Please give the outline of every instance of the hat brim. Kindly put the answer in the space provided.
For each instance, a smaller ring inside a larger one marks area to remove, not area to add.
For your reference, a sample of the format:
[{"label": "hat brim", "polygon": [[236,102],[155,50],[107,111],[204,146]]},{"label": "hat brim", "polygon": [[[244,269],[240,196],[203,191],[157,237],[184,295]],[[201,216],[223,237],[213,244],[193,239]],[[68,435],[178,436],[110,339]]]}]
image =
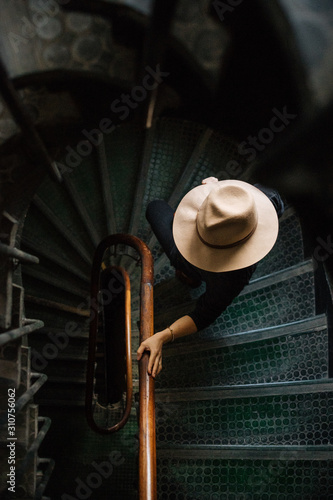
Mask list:
[{"label": "hat brim", "polygon": [[[265,194],[254,186],[243,181],[235,180],[224,180],[217,183],[204,184],[196,187],[187,193],[179,204],[175,213],[173,224],[173,235],[176,246],[185,259],[193,265],[206,271],[217,272],[223,272],[235,270],[247,267],[261,260],[273,247],[277,238],[279,229],[278,217],[273,204]],[[239,185],[251,193],[254,198],[258,215],[258,224],[253,234],[245,242],[231,248],[218,249],[207,246],[199,238],[196,227],[196,220],[198,211],[201,205],[210,192],[222,184]]]}]

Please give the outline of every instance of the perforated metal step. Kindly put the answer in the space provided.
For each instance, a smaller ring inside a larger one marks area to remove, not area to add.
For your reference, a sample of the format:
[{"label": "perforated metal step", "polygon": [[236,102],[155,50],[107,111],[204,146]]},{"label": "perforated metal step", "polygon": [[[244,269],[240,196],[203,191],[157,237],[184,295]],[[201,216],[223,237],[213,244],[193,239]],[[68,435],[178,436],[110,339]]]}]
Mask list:
[{"label": "perforated metal step", "polygon": [[245,500],[250,498],[254,500],[326,500],[331,498],[333,489],[332,484],[333,461],[327,458],[327,453],[321,454],[321,458],[315,459],[312,455],[313,451],[309,449],[306,458],[300,459],[294,457],[293,450],[289,453],[282,449],[277,450],[267,459],[251,457],[245,449],[241,460],[231,449],[225,458],[221,457],[222,453],[216,452],[210,449],[206,450],[196,458],[194,449],[189,449],[182,453],[178,453],[175,449],[172,455],[167,458],[161,455],[158,461],[158,499],[165,500]]},{"label": "perforated metal step", "polygon": [[[205,329],[190,337],[208,340],[216,339],[223,335],[230,335],[244,331],[275,326],[315,316],[315,303],[313,270],[311,261],[295,266],[285,271],[281,271],[264,278],[260,278],[250,283],[214,323]],[[189,294],[184,295],[182,286],[174,284],[172,294],[160,294],[155,301],[155,320],[157,328],[163,328],[170,323],[170,318],[176,318],[193,310],[195,301],[190,299]],[[183,337],[176,342],[180,343],[189,341],[189,337]]]},{"label": "perforated metal step", "polygon": [[326,316],[321,316],[312,320],[306,320],[261,330],[248,331],[228,336],[221,336],[220,340],[195,342],[176,346],[171,344],[165,346],[163,361],[163,369],[156,381],[156,388],[179,388],[207,386],[267,383],[297,380],[314,380],[328,377],[328,356],[327,325]]},{"label": "perforated metal step", "polygon": [[231,386],[188,388],[185,393],[181,390],[157,393],[158,424],[157,431],[159,443],[166,446],[196,444],[213,445],[274,445],[323,446],[333,444],[333,431],[330,427],[333,384],[332,380],[323,379],[315,382],[301,382]]}]

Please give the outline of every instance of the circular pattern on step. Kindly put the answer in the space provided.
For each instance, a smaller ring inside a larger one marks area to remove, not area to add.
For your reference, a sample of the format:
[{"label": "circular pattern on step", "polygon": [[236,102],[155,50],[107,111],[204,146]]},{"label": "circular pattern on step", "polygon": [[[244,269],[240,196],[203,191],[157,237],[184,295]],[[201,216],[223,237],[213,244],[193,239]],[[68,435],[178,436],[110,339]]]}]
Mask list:
[{"label": "circular pattern on step", "polygon": [[93,22],[92,17],[88,15],[80,13],[69,13],[66,17],[66,23],[69,29],[74,32],[77,33],[81,33],[87,30],[92,26]]},{"label": "circular pattern on step", "polygon": [[67,46],[63,44],[59,43],[54,43],[49,45],[45,48],[43,52],[43,56],[44,60],[48,67],[54,67],[65,66],[69,63],[70,59],[70,54]]},{"label": "circular pattern on step", "polygon": [[52,40],[58,37],[62,32],[62,25],[59,19],[53,18],[47,18],[46,22],[42,23],[41,25],[36,28],[36,32],[37,36],[46,41]]},{"label": "circular pattern on step", "polygon": [[[179,388],[226,385],[258,384],[292,381],[316,380],[328,377],[328,366],[327,329],[319,331],[270,339],[254,343],[246,343],[242,345],[207,349],[203,348],[198,352],[178,352],[176,356],[164,356],[163,370],[156,381],[156,388]],[[175,362],[178,366],[175,371]],[[196,366],[195,372],[192,367]]]},{"label": "circular pattern on step", "polygon": [[[333,443],[333,431],[330,427],[330,419],[333,400],[333,393],[288,394],[273,396],[260,396],[247,397],[244,390],[244,397],[240,396],[220,399],[212,399],[205,401],[198,400],[167,403],[157,401],[156,406],[157,414],[157,438],[159,445],[171,443],[175,446],[192,445],[211,445],[228,446],[241,445],[252,446],[256,445],[263,446],[267,445],[286,446],[325,446]],[[316,415],[317,421],[313,421]]]},{"label": "circular pattern on step", "polygon": [[81,63],[85,64],[89,64],[96,63],[102,54],[102,47],[100,39],[96,35],[88,34],[90,35],[85,35],[78,38],[73,42],[72,52],[75,60]]},{"label": "circular pattern on step", "polygon": [[293,500],[297,498],[316,498],[316,500],[327,500],[332,492],[331,478],[333,471],[332,462],[323,460],[267,460],[195,458],[195,450],[190,459],[186,460],[176,457],[169,459],[165,458],[158,460],[158,498],[162,500],[249,500]]}]

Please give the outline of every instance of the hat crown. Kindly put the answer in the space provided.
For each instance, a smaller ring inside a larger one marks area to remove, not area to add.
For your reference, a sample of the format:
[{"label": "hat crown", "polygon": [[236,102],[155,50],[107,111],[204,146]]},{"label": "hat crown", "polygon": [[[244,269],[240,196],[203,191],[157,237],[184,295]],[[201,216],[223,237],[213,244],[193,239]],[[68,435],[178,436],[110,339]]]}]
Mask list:
[{"label": "hat crown", "polygon": [[198,210],[197,219],[197,228],[201,241],[210,246],[218,248],[226,248],[234,246],[248,239],[253,233],[257,225],[258,216],[254,199],[251,193],[239,185],[220,185],[209,193]]}]

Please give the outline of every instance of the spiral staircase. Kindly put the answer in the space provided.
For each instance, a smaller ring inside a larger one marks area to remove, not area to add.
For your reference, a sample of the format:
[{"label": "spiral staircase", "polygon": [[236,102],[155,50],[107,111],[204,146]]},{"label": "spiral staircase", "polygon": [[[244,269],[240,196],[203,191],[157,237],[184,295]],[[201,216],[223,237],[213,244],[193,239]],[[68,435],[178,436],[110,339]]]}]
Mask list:
[{"label": "spiral staircase", "polygon": [[[278,494],[288,498],[328,498],[331,491],[329,461],[332,451],[329,438],[332,395],[332,382],[328,377],[328,339],[326,315],[316,312],[313,261],[304,259],[301,231],[297,215],[289,206],[282,219],[278,241],[272,252],[260,264],[251,282],[241,295],[212,326],[165,349],[163,370],[156,383],[159,498],[250,498],[272,498]],[[89,292],[89,268],[79,253],[71,262],[66,249],[73,251],[56,223],[60,206],[62,224],[70,228],[72,247],[79,239],[81,251],[91,254],[93,246],[89,241],[84,246],[82,239],[87,237],[84,221],[76,209],[78,201],[82,199],[100,241],[108,234],[108,223],[118,232],[127,232],[131,223],[137,227],[136,235],[150,243],[155,259],[155,322],[157,330],[189,310],[202,290],[194,291],[176,281],[165,256],[154,239],[144,217],[145,205],[154,198],[171,199],[175,205],[186,191],[199,183],[202,178],[219,173],[220,166],[238,154],[235,145],[223,136],[195,123],[174,119],[160,119],[154,125],[144,192],[140,202],[136,196],[137,153],[142,138],[134,126],[122,126],[111,136],[103,148],[113,160],[102,175],[91,161],[85,161],[64,181],[75,187],[77,196],[48,180],[42,184],[27,215],[22,239],[23,249],[38,254],[39,266],[24,266],[22,271],[29,317],[37,315],[46,325],[31,337],[33,363],[44,357],[47,364],[43,371],[49,379],[39,393],[40,406],[61,408],[61,452],[66,454],[72,478],[80,476],[78,464],[84,455],[87,465],[96,459],[95,446],[104,451],[121,448],[125,445],[92,436],[86,431],[79,446],[78,430],[67,435],[65,427],[85,428],[83,422],[73,421],[72,410],[84,405],[84,395],[87,340],[87,326],[82,317]],[[136,419],[134,414],[130,426],[126,431],[127,453],[134,456]],[[108,221],[103,192],[104,187],[110,187],[114,219]],[[137,346],[138,301],[133,299],[133,353]],[[122,169],[122,182],[109,182],[120,169],[117,158],[124,162],[125,145],[128,175]],[[68,326],[74,331],[73,324],[82,325],[79,335],[69,336],[67,346],[62,336]],[[128,490],[116,489],[122,498],[135,496],[134,484],[127,483]],[[137,265],[125,262],[132,271],[131,278],[134,288],[139,279]],[[60,309],[66,307],[80,309],[75,314]],[[120,255],[113,263],[131,259]],[[76,215],[76,225],[67,222]],[[133,370],[138,373],[134,355]],[[125,456],[126,470],[130,459]],[[116,481],[117,470],[110,480]]]},{"label": "spiral staircase", "polygon": [[[174,208],[185,193],[208,176],[256,181],[256,174],[236,142],[251,122],[246,113],[236,135],[237,119],[233,122],[226,102],[226,127],[217,126],[216,118],[206,119],[204,106],[194,99],[194,108],[188,107],[186,93],[172,87],[175,77],[171,71],[169,87],[159,89],[154,119],[144,128],[140,114],[131,110],[129,119],[119,121],[111,132],[96,134],[96,123],[107,116],[104,107],[129,89],[138,55],[134,41],[127,45],[116,30],[112,65],[107,43],[110,31],[97,12],[88,15],[58,14],[68,31],[60,35],[57,22],[29,39],[38,46],[32,58],[25,43],[20,47],[27,58],[39,61],[43,55],[50,64],[58,64],[59,46],[52,45],[59,35],[75,56],[60,72],[36,71],[15,78],[15,61],[5,61],[21,97],[61,176],[61,183],[31,158],[21,160],[24,143],[11,121],[10,135],[2,141],[4,187],[19,186],[2,219],[3,242],[12,250],[2,261],[2,289],[8,290],[7,323],[1,326],[1,464],[8,458],[5,410],[10,388],[16,387],[16,453],[18,498],[69,499],[134,499],[138,497],[138,406],[135,394],[129,423],[114,436],[102,436],[92,431],[84,419],[84,410],[88,344],[91,264],[96,246],[107,235],[117,233],[133,234],[149,245],[154,258],[154,318],[156,331],[190,310],[205,286],[194,290],[179,282],[145,219],[145,209],[150,199],[167,199]],[[259,263],[255,274],[246,289],[209,328],[164,347],[163,369],[156,382],[157,482],[159,499],[168,500],[288,500],[325,500],[333,498],[332,437],[331,308],[330,283],[320,262],[313,258],[306,236],[306,223],[287,199],[277,242],[270,254]],[[132,292],[132,340],[134,392],[138,391],[138,369],[135,353],[139,343],[140,261],[130,248],[122,245],[109,249],[104,264],[122,266],[130,273]],[[199,67],[205,77],[189,91],[188,101],[201,94],[206,79],[213,87],[218,81],[217,63],[228,47],[225,35],[212,28],[212,36],[221,50],[211,52],[208,61],[198,50]],[[108,426],[118,419],[125,403],[121,399],[116,405],[95,404],[95,419]],[[101,34],[104,44],[97,63],[79,37],[85,29]],[[145,22],[111,9],[121,26],[136,28],[132,38],[137,41]],[[197,8],[188,18],[181,44],[199,19]],[[5,494],[8,469],[1,465],[1,494]],[[179,11],[175,30],[185,26],[185,5]],[[110,65],[113,88],[101,75]],[[264,110],[251,123],[267,123]],[[117,71],[125,77],[126,83],[117,81]],[[96,384],[103,379],[96,367]],[[37,4],[30,1],[31,17]],[[178,57],[184,51],[176,43]],[[226,168],[234,161],[238,168]],[[98,360],[103,365],[103,349]],[[83,60],[84,49],[89,56]]]}]

